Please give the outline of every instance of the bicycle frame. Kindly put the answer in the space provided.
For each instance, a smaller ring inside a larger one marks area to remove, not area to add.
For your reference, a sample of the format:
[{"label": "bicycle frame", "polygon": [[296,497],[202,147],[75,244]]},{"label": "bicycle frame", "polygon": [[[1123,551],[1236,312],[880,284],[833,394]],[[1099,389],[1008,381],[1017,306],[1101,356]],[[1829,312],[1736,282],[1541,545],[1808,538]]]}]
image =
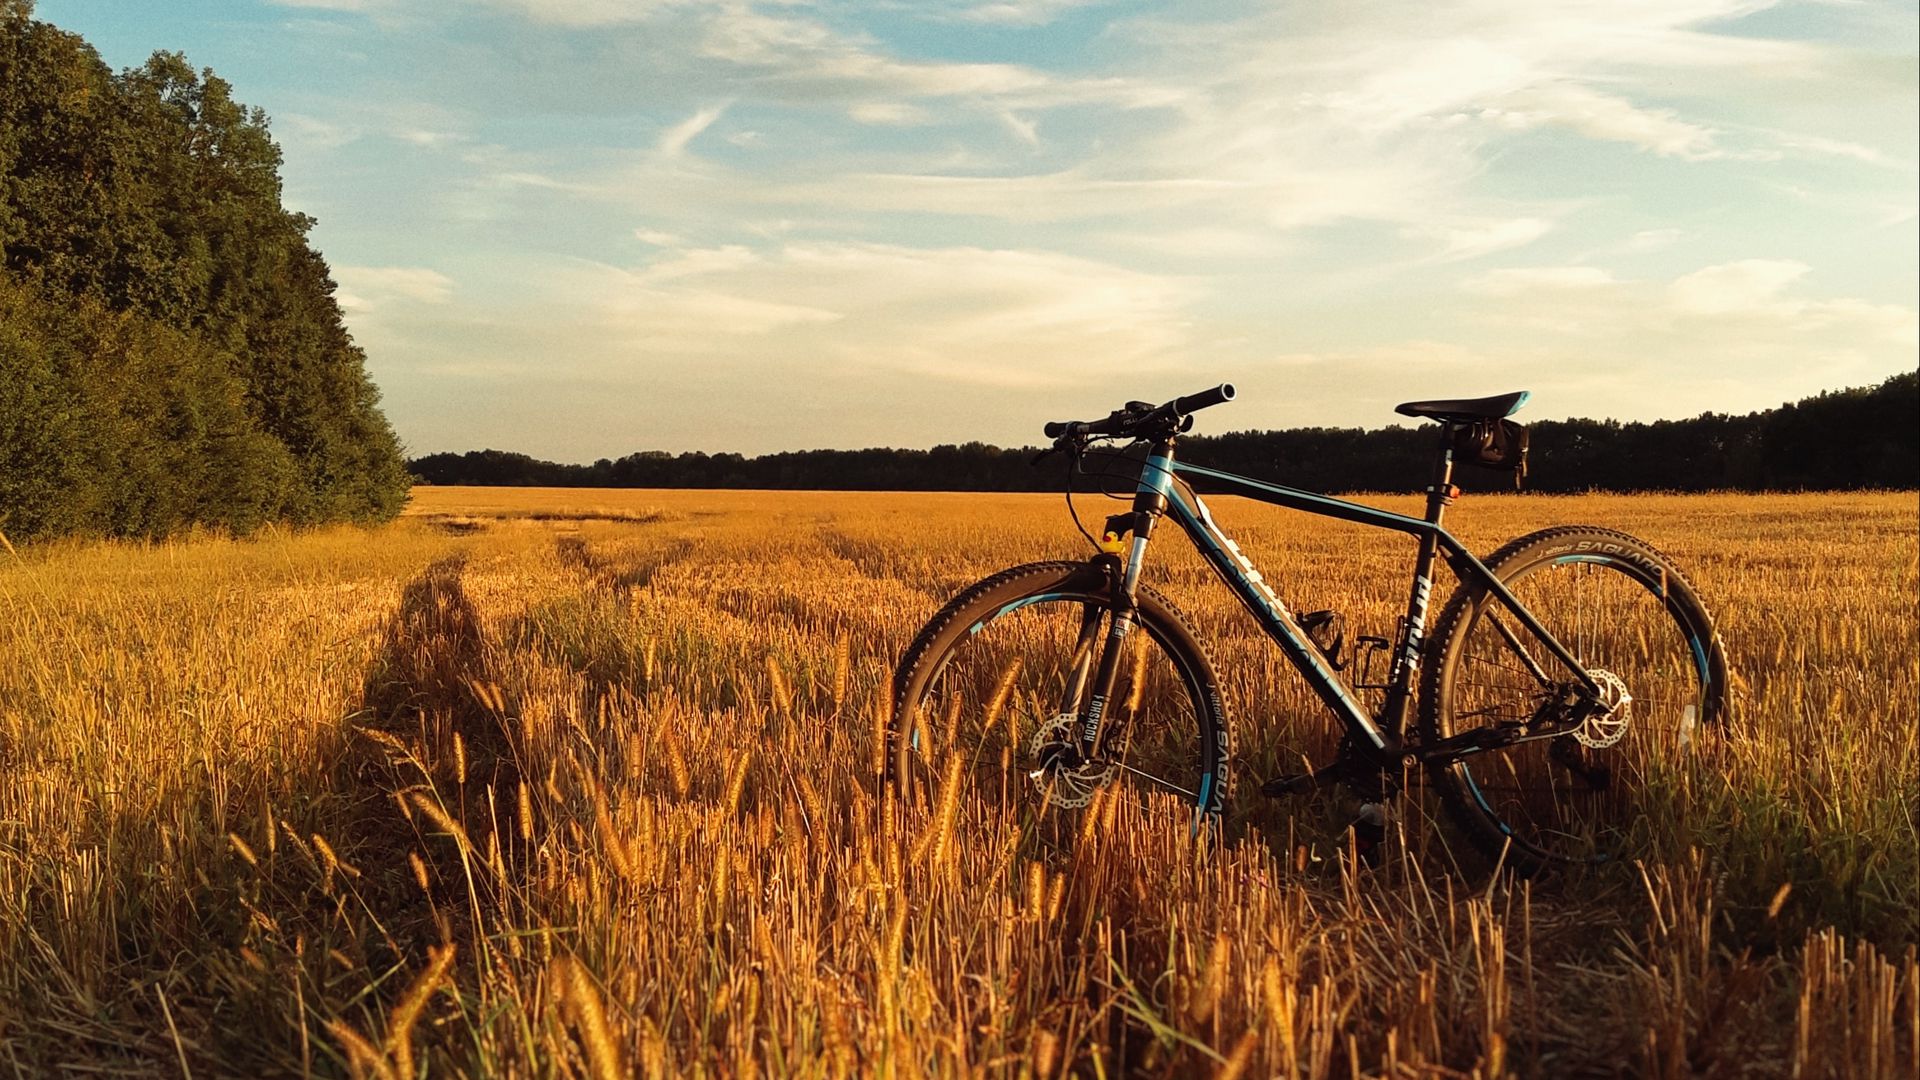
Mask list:
[{"label": "bicycle frame", "polygon": [[[1143,465],[1134,502],[1132,543],[1121,572],[1122,588],[1116,591],[1114,618],[1095,687],[1109,693],[1119,643],[1127,634],[1137,585],[1154,522],[1167,515],[1177,522],[1228,587],[1360,745],[1383,766],[1402,756],[1414,679],[1420,669],[1435,560],[1442,555],[1463,584],[1483,588],[1564,666],[1587,695],[1598,696],[1598,687],[1584,668],[1465,546],[1442,527],[1444,512],[1459,490],[1451,485],[1452,459],[1444,424],[1442,446],[1424,517],[1411,517],[1315,493],[1175,461],[1172,439],[1153,442]],[[1420,542],[1412,586],[1398,641],[1394,641],[1384,703],[1377,716],[1370,713],[1353,688],[1327,660],[1234,541],[1214,522],[1210,510],[1190,484],[1176,484],[1176,478],[1200,479],[1229,493],[1312,514],[1408,534]],[[1455,760],[1491,747],[1467,743],[1455,746],[1419,747],[1409,752],[1418,760]],[[1097,693],[1085,721],[1084,742],[1096,746],[1104,693]],[[1546,687],[1553,683],[1536,665],[1532,673]],[[1496,630],[1513,641],[1514,635],[1496,620]]]}]

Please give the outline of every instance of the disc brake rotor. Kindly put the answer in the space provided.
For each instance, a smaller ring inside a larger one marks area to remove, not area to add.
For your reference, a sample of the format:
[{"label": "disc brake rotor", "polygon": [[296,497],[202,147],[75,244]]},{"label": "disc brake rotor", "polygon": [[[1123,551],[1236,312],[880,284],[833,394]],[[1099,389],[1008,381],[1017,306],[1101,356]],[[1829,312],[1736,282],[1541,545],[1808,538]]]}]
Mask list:
[{"label": "disc brake rotor", "polygon": [[1058,764],[1064,751],[1076,746],[1076,716],[1060,713],[1040,726],[1030,741],[1029,750],[1040,766],[1031,775],[1052,805],[1069,809],[1084,807],[1091,802],[1098,789],[1108,783],[1119,770],[1114,762],[1084,762],[1068,768]]},{"label": "disc brake rotor", "polygon": [[1604,709],[1591,715],[1570,733],[1575,740],[1588,748],[1601,749],[1617,744],[1626,734],[1630,726],[1632,698],[1623,680],[1616,675],[1603,669],[1595,669],[1589,672],[1599,690],[1598,701]]}]

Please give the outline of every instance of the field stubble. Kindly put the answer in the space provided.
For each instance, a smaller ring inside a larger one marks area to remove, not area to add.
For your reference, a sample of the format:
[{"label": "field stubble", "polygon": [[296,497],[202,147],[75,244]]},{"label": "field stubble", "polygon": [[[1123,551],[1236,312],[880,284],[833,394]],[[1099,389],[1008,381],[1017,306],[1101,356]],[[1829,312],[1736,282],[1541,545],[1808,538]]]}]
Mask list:
[{"label": "field stubble", "polygon": [[[17,1072],[428,1075],[1275,1075],[1911,1075],[1920,1057],[1920,853],[1916,849],[1916,545],[1913,495],[1468,498],[1454,524],[1477,551],[1543,525],[1585,520],[1641,534],[1681,562],[1718,618],[1736,675],[1736,711],[1647,803],[1652,846],[1645,862],[1528,887],[1444,871],[1447,832],[1412,798],[1387,866],[1354,870],[1332,798],[1257,808],[1223,847],[1201,849],[1133,803],[1097,803],[1070,854],[981,846],[967,808],[950,807],[903,844],[876,828],[876,742],[894,657],[944,596],[1001,565],[1073,554],[1078,544],[1057,497],[418,489],[407,519],[385,529],[153,545],[52,546],[0,559],[0,1060]],[[1235,722],[1244,801],[1260,776],[1332,751],[1332,723],[1183,544],[1160,544],[1152,574],[1209,640]],[[1295,606],[1342,609],[1356,632],[1387,633],[1402,602],[1409,543],[1227,499],[1216,512]]]}]

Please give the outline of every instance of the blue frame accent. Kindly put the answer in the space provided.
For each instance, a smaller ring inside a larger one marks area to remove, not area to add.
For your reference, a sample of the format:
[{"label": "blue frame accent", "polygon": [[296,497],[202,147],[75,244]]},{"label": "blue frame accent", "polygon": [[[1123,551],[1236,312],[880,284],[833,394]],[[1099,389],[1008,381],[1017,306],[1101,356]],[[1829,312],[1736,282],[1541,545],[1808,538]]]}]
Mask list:
[{"label": "blue frame accent", "polygon": [[1214,773],[1210,771],[1203,776],[1200,786],[1194,815],[1190,830],[1190,839],[1196,839],[1203,819],[1212,812],[1209,800],[1214,777]]},{"label": "blue frame accent", "polygon": [[975,635],[993,622],[1021,608],[1031,605],[1065,598],[1065,594],[1042,593],[1016,601],[996,611],[988,618],[972,625],[968,630],[968,636]]}]

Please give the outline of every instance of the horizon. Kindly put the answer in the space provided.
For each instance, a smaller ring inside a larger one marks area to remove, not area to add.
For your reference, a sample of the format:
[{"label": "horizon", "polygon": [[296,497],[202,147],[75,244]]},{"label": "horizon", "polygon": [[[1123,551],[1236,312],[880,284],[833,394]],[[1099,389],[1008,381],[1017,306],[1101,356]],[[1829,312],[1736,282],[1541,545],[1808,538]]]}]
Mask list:
[{"label": "horizon", "polygon": [[[546,459],[507,447],[487,446],[407,454],[409,463],[440,455],[461,455],[492,452],[527,456],[541,464],[588,468],[603,460],[613,461],[639,454],[705,454],[710,457],[734,453],[750,459],[785,454],[884,452],[921,453],[982,442],[989,448],[1004,451],[1037,450],[1046,444],[1043,436],[1036,441],[1021,443],[993,443],[976,439],[919,446],[884,445],[789,447],[749,453],[735,450],[694,449],[675,451],[644,447],[583,461]],[[1585,423],[1622,424],[1684,423],[1708,416],[1741,417],[1757,415],[1804,403],[1825,395],[1870,390],[1906,375],[1918,373],[1910,368],[1860,385],[1834,387],[1758,409],[1737,412],[1710,409],[1684,416],[1658,418],[1648,421],[1623,420],[1611,417],[1576,416],[1532,419],[1525,416],[1525,405],[1513,416],[1526,427],[1539,423]],[[1391,421],[1375,425],[1304,425],[1287,428],[1231,428],[1215,431],[1201,430],[1198,424],[1188,437],[1212,438],[1233,435],[1261,435],[1313,429],[1358,431],[1413,430],[1429,423],[1391,414]],[[1239,397],[1221,407],[1239,403]],[[1075,419],[1098,419],[1094,415]]]},{"label": "horizon", "polygon": [[1755,411],[1914,368],[1920,276],[1914,11],[1907,5],[1728,2],[1259,10],[1044,0],[901,6],[820,4],[619,5],[597,0],[464,0],[423,15],[399,0],[289,0],[165,5],[38,0],[36,17],[84,35],[116,69],[173,49],[231,82],[237,99],[266,110],[284,153],[285,203],[318,219],[311,240],[332,264],[341,305],[410,456],[497,444],[549,461],[591,461],[647,448],[756,455],[805,448],[1027,443],[1043,422],[1236,382],[1235,430],[1381,426],[1398,401],[1533,389],[1533,421],[1602,415],[1629,422]]}]

